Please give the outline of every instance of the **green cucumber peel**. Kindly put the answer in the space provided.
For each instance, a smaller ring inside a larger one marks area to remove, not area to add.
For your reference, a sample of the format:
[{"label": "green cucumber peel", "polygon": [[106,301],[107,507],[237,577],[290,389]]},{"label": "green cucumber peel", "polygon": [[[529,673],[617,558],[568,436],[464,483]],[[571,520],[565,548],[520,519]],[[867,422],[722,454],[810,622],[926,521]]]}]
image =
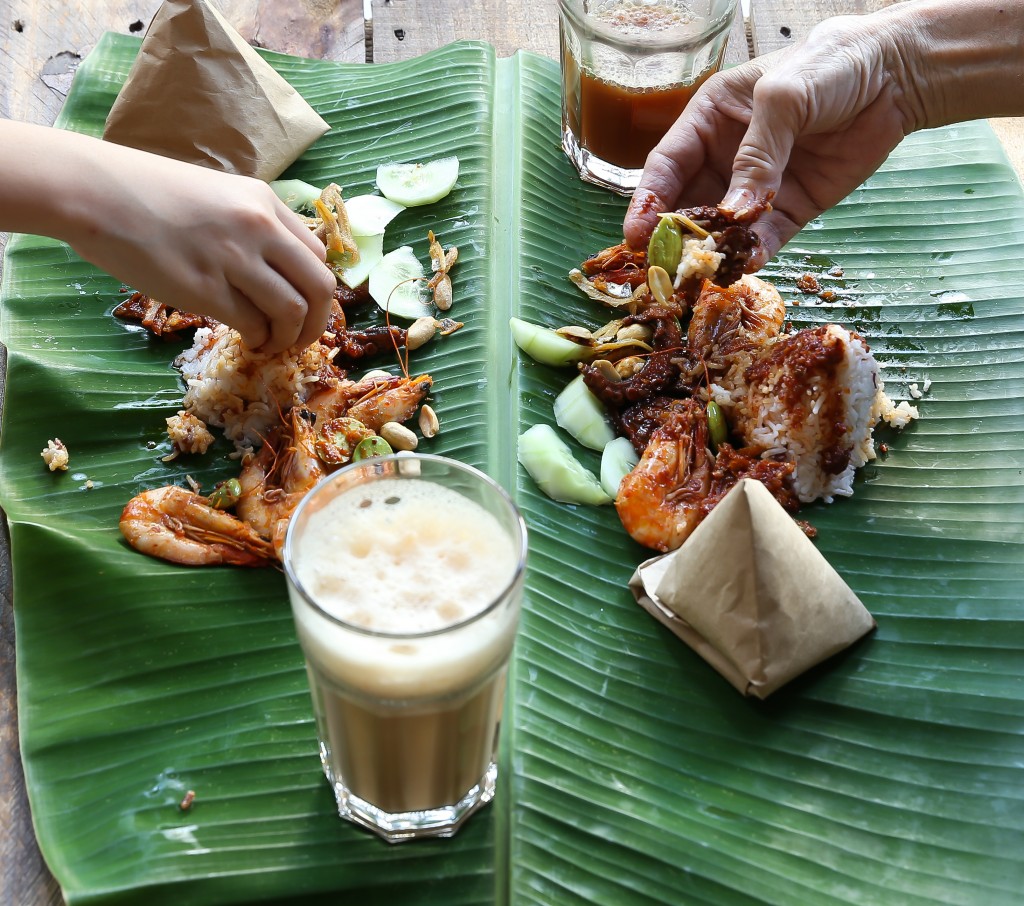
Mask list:
[{"label": "green cucumber peel", "polygon": [[390,315],[410,320],[433,315],[433,306],[427,301],[424,278],[424,269],[411,247],[403,246],[385,255],[369,272],[369,292],[379,307]]},{"label": "green cucumber peel", "polygon": [[376,184],[385,197],[405,207],[412,207],[436,202],[450,193],[459,176],[459,161],[457,157],[451,156],[431,161],[415,163],[392,163],[380,165],[377,169]]},{"label": "green cucumber peel", "polygon": [[306,211],[311,213],[314,211],[313,202],[321,196],[321,189],[298,179],[272,180],[268,185],[283,203],[296,213]]},{"label": "green cucumber peel", "polygon": [[554,330],[516,318],[511,318],[509,322],[513,340],[520,349],[538,363],[558,367],[565,366],[588,360],[595,355],[596,349],[579,344],[560,335]]},{"label": "green cucumber peel", "polygon": [[615,439],[615,434],[606,417],[604,405],[589,389],[584,382],[582,375],[578,375],[566,387],[555,400],[553,409],[556,423],[578,441],[581,445],[600,452]]},{"label": "green cucumber peel", "polygon": [[635,450],[631,441],[625,437],[617,437],[606,445],[602,453],[600,472],[600,483],[605,492],[610,495],[613,499],[617,498],[620,485],[625,476],[630,473],[639,461],[639,457]]},{"label": "green cucumber peel", "polygon": [[559,502],[571,504],[600,505],[611,503],[612,499],[602,488],[598,479],[575,458],[569,448],[550,425],[541,423],[533,426],[518,438],[518,460],[546,495]]},{"label": "green cucumber peel", "polygon": [[359,259],[357,263],[340,271],[340,279],[347,286],[353,289],[365,282],[371,272],[383,259],[383,234],[367,236],[353,236],[354,241],[359,252]]}]

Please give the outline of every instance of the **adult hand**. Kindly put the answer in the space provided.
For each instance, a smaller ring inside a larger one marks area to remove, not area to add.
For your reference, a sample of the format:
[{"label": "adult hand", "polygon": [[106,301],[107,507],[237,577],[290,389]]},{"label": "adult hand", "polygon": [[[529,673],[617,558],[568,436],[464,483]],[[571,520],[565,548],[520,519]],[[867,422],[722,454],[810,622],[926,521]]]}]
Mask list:
[{"label": "adult hand", "polygon": [[718,202],[741,217],[770,202],[771,207],[752,227],[762,241],[747,269],[757,270],[809,221],[844,198],[874,172],[898,143],[923,122],[922,106],[916,95],[902,87],[915,81],[905,75],[890,24],[867,17],[841,17],[825,21],[811,31],[803,44],[718,74],[707,81],[649,157],[624,221],[624,234],[631,247],[644,247],[661,211]]}]

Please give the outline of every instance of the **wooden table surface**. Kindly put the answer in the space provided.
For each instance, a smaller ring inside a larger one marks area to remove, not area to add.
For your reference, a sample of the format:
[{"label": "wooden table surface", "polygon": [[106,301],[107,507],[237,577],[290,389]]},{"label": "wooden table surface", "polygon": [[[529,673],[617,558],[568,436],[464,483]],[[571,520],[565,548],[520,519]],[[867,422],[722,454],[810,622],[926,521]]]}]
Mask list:
[{"label": "wooden table surface", "polygon": [[[295,55],[340,61],[374,63],[405,59],[458,39],[489,40],[502,56],[523,49],[556,58],[558,37],[556,0],[522,3],[517,0],[214,0],[216,6],[247,40],[258,46]],[[141,36],[162,0],[94,0],[73,4],[47,0],[3,0],[4,14],[0,16],[0,117],[52,125],[68,90],[77,65],[106,30]],[[18,749],[13,607],[5,520],[0,520],[0,839],[0,904],[27,906],[64,903],[60,890],[43,861],[35,842]],[[834,14],[863,14],[891,5],[890,0],[750,0],[748,18],[738,19],[729,42],[730,63],[793,45],[817,22]],[[992,122],[1019,174],[1024,172],[1024,121],[1015,119]],[[0,400],[6,360],[0,346]]]}]

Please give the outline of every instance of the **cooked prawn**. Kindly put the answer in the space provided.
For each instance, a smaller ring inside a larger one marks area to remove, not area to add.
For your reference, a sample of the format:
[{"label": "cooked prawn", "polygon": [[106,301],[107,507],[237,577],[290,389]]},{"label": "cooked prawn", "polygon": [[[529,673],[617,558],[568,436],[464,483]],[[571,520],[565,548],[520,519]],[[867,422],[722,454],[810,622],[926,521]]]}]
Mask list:
[{"label": "cooked prawn", "polygon": [[687,335],[688,352],[699,356],[709,365],[721,366],[731,356],[737,353],[760,348],[780,334],[785,318],[785,303],[774,286],[748,274],[728,288],[721,288],[706,280],[694,307]]},{"label": "cooked prawn", "polygon": [[235,511],[259,536],[272,542],[275,549],[279,552],[290,517],[302,498],[327,472],[315,451],[316,437],[313,427],[314,416],[305,409],[294,407],[286,417],[290,424],[278,427],[255,454],[246,455],[238,481],[241,491]]},{"label": "cooked prawn", "polygon": [[622,481],[615,505],[623,525],[633,539],[648,547],[664,552],[678,548],[704,517],[702,505],[711,486],[714,458],[708,447],[708,424],[703,406],[694,399],[680,400],[653,434],[638,464]]},{"label": "cooked prawn", "polygon": [[227,564],[242,566],[263,566],[275,560],[274,546],[262,538],[247,524],[233,515],[213,507],[205,497],[177,486],[168,486],[141,492],[125,506],[120,521],[121,532],[132,547],[149,555],[183,565],[196,566]]},{"label": "cooked prawn", "polygon": [[321,423],[344,416],[358,420],[376,434],[387,421],[403,422],[412,417],[429,392],[432,385],[432,379],[428,374],[412,378],[382,375],[365,378],[357,382],[340,381],[312,395],[305,404]]}]

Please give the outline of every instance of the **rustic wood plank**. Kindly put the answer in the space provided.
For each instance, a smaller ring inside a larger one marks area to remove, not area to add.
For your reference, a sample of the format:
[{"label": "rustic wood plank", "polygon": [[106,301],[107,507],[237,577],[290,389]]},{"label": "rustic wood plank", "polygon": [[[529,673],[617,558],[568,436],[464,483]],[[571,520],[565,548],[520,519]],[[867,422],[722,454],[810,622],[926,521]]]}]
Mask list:
[{"label": "rustic wood plank", "polygon": [[[372,0],[372,40],[373,62],[388,62],[407,59],[457,40],[484,40],[493,44],[499,56],[508,56],[521,49],[557,59],[559,52],[558,0],[541,0],[526,7],[511,0],[492,0],[471,4],[453,4],[444,0]],[[726,52],[726,63],[739,63],[749,59],[748,41],[742,14],[738,9]]]},{"label": "rustic wood plank", "polygon": [[751,55],[751,42],[747,27],[747,21],[744,17],[741,4],[737,9],[728,40],[724,62],[727,65],[739,64],[747,61]]},{"label": "rustic wood plank", "polygon": [[811,29],[816,23],[836,15],[859,15],[872,12],[892,5],[898,0],[750,0],[751,9],[750,16],[753,50],[755,56],[795,46]]},{"label": "rustic wood plank", "polygon": [[367,62],[362,0],[221,0],[217,7],[246,40],[259,47],[303,57],[344,62]]},{"label": "rustic wood plank", "polygon": [[[106,30],[142,36],[162,0],[93,0],[85,4],[58,3],[53,0],[13,0],[8,4],[12,18],[0,22],[0,116],[34,123],[51,124],[58,113],[79,62]],[[261,47],[300,56],[355,62],[366,62],[362,0],[221,0],[215,5],[247,41]]]},{"label": "rustic wood plank", "polygon": [[85,4],[63,4],[48,0],[12,0],[7,5],[10,17],[0,22],[0,116],[36,123],[51,124],[62,104],[77,65],[106,29],[140,35],[160,4],[160,0],[98,0]]},{"label": "rustic wood plank", "polygon": [[483,40],[492,43],[500,56],[508,56],[521,49],[556,58],[558,51],[558,9],[556,0],[540,0],[527,4],[509,0],[491,0],[487,2],[453,3],[448,0],[372,0],[373,46],[373,62],[386,62],[407,59],[457,40]]}]

